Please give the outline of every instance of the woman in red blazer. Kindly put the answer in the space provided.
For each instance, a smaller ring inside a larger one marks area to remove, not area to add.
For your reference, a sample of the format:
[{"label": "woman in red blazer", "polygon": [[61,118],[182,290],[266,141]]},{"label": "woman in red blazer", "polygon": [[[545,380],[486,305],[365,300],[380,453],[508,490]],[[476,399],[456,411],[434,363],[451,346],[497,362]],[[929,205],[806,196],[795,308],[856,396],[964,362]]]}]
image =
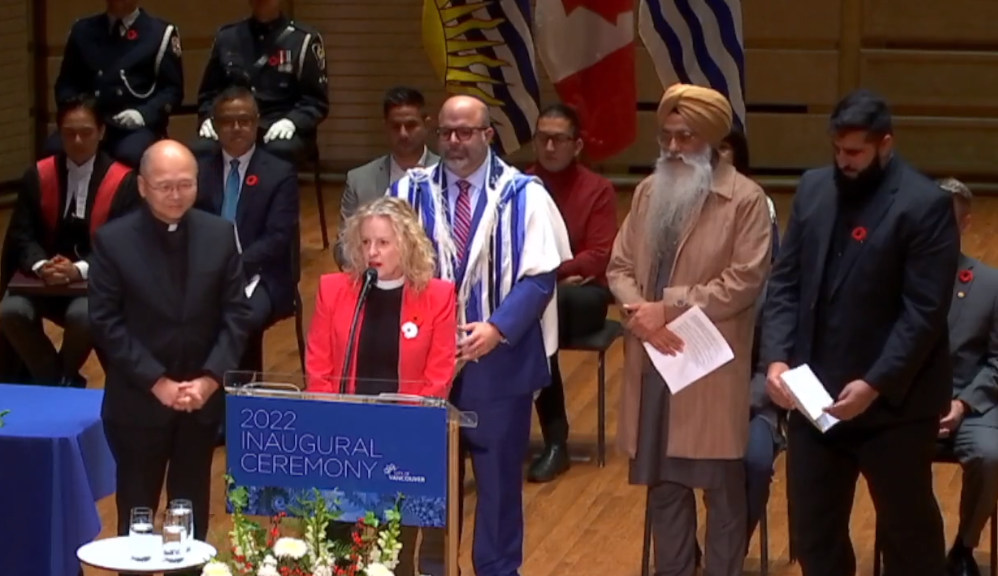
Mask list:
[{"label": "woman in red blazer", "polygon": [[350,394],[396,393],[447,398],[455,372],[457,334],[456,297],[454,284],[435,278],[435,252],[415,213],[408,203],[398,198],[382,197],[364,206],[346,222],[342,235],[345,256],[350,271],[324,275],[320,279],[315,310],[308,335],[306,361],[309,391],[338,393],[354,311],[361,291],[363,271],[372,266],[378,273],[378,283],[371,289],[361,312],[346,390]]}]

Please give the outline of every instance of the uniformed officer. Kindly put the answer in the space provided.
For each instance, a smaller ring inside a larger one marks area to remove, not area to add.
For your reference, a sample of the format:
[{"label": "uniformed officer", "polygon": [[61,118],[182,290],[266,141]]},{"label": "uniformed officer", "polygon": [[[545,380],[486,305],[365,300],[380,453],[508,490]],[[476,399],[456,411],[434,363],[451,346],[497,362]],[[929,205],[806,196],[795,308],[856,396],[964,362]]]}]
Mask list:
[{"label": "uniformed officer", "polygon": [[[94,96],[105,119],[106,129],[103,145],[110,155],[121,162],[136,169],[143,152],[153,143],[166,135],[170,112],[183,102],[183,79],[180,38],[176,27],[138,8],[138,0],[106,0],[107,12],[80,19],[74,23],[68,38],[62,63],[55,85],[55,100],[58,105],[82,96]],[[46,146],[50,154],[61,152],[61,141],[57,132],[49,138]]]},{"label": "uniformed officer", "polygon": [[215,97],[223,90],[234,84],[248,86],[254,91],[260,111],[259,140],[268,151],[295,164],[305,151],[306,142],[315,138],[318,125],[326,118],[329,108],[326,63],[323,42],[319,33],[310,27],[288,20],[280,11],[280,0],[250,0],[253,17],[219,28],[200,86],[198,97],[199,117],[202,121],[198,139],[191,147],[199,157],[217,152],[217,135],[210,117]]}]

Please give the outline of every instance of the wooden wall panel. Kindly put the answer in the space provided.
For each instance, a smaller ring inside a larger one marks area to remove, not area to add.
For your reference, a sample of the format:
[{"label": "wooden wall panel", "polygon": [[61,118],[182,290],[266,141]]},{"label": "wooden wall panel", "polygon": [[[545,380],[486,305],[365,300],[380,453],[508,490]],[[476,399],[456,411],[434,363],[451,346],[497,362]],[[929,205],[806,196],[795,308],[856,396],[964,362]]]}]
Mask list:
[{"label": "wooden wall panel", "polygon": [[33,138],[30,114],[32,106],[32,58],[29,52],[29,36],[31,28],[31,17],[30,0],[0,0],[0,77],[4,80],[0,85],[0,134],[4,134],[0,141],[0,183],[19,179],[32,157]]},{"label": "wooden wall panel", "polygon": [[869,44],[885,43],[912,47],[929,45],[998,46],[998,27],[994,26],[998,18],[998,3],[991,0],[949,0],[944,3],[919,0],[864,0],[863,33],[865,42]]},{"label": "wooden wall panel", "polygon": [[993,180],[995,169],[998,164],[998,120],[978,118],[898,117],[895,122],[898,151],[911,163],[927,173],[938,176],[951,175],[972,181]]},{"label": "wooden wall panel", "polygon": [[998,52],[988,52],[905,50],[873,50],[863,50],[861,57],[861,70],[862,84],[883,94],[899,114],[961,117],[998,115]]}]

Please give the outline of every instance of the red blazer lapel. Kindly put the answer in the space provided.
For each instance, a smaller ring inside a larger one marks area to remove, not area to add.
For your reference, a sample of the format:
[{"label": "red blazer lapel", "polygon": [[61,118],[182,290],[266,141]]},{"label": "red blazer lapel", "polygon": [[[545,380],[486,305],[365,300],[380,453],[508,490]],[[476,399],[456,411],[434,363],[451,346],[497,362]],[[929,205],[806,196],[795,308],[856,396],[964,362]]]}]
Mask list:
[{"label": "red blazer lapel", "polygon": [[431,342],[431,332],[427,323],[426,293],[416,293],[407,283],[403,289],[403,297],[399,330],[399,365],[400,393],[415,393],[422,389],[425,385],[424,369]]}]

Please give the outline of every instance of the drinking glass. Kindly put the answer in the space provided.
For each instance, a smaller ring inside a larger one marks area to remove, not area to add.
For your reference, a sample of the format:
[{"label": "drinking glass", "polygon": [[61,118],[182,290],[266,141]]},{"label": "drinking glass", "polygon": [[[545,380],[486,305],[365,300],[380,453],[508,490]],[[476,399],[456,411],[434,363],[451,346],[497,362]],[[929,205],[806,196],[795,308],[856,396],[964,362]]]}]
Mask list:
[{"label": "drinking glass", "polygon": [[189,515],[174,509],[168,509],[165,515],[162,538],[163,546],[163,556],[165,561],[172,563],[176,563],[183,560],[187,538],[186,534]]},{"label": "drinking glass", "polygon": [[186,517],[186,537],[185,548],[188,553],[191,549],[191,543],[194,538],[193,505],[191,501],[186,499],[172,499],[169,504],[169,508]]},{"label": "drinking glass", "polygon": [[131,510],[129,537],[128,543],[132,559],[140,562],[149,561],[156,547],[156,538],[154,531],[152,509],[147,507],[136,507]]}]

